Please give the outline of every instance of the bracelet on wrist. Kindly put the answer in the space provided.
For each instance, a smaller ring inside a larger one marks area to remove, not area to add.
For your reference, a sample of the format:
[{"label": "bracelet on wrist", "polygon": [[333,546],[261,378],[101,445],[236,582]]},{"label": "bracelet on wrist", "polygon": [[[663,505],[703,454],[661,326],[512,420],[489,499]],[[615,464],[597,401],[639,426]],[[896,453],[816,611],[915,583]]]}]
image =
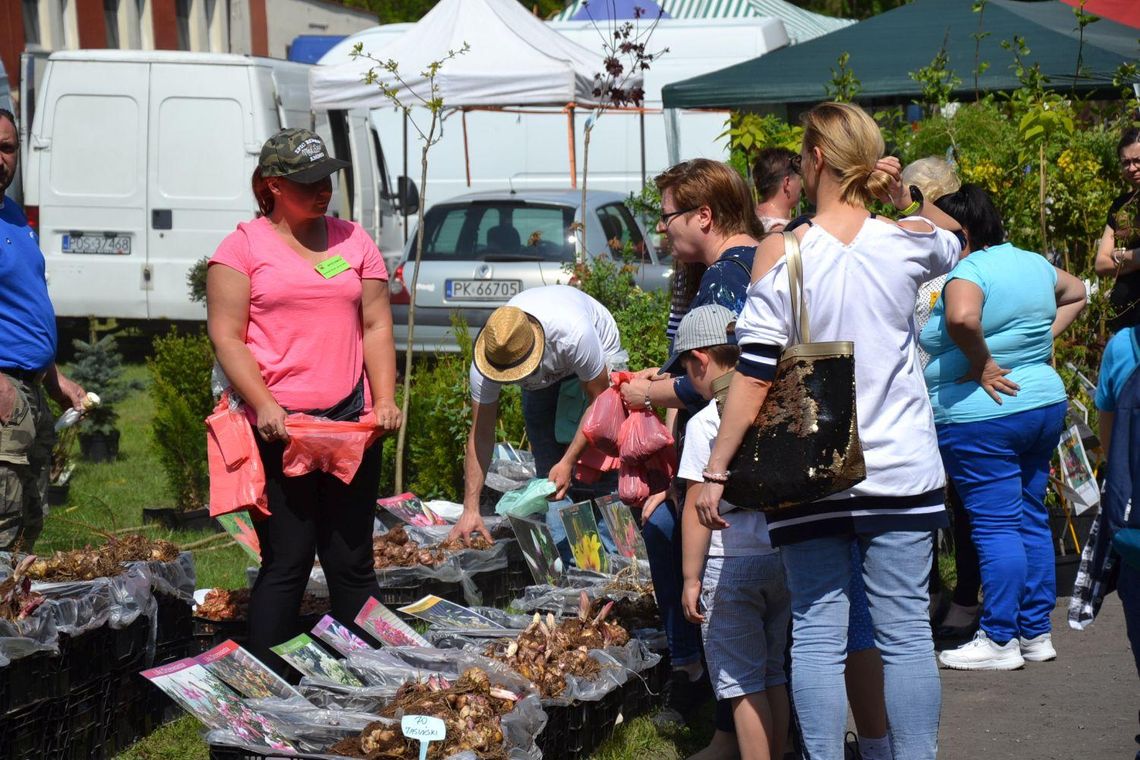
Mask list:
[{"label": "bracelet on wrist", "polygon": [[901,216],[906,217],[912,215],[921,209],[922,203],[918,201],[912,201],[912,203],[900,211]]},{"label": "bracelet on wrist", "polygon": [[702,473],[702,477],[705,482],[723,484],[727,483],[730,473],[729,471],[715,472],[704,470]]},{"label": "bracelet on wrist", "polygon": [[650,399],[648,390],[645,395],[644,404],[644,409],[647,411],[653,411],[653,405]]}]

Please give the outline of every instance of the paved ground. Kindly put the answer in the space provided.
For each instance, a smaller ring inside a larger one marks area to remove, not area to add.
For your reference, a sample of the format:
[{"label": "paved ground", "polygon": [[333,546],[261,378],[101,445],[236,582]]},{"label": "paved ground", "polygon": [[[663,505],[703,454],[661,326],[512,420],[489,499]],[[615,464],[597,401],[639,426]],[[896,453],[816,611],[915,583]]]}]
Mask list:
[{"label": "paved ground", "polygon": [[1126,637],[1123,616],[1115,593],[1107,599],[1096,622],[1083,632],[1070,629],[1066,619],[1068,598],[1060,600],[1053,614],[1053,640],[1059,656],[1051,663],[1028,663],[1023,670],[1003,673],[942,670],[943,698],[939,760],[1133,760],[1137,749],[1134,737],[1140,730],[1136,714],[1140,706],[1140,683]]}]

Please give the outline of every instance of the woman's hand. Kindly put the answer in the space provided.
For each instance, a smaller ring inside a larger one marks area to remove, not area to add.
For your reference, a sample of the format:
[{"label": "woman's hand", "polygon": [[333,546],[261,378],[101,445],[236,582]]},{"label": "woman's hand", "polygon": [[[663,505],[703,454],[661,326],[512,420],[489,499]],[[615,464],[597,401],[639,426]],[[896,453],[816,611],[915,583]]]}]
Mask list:
[{"label": "woman's hand", "polygon": [[684,581],[682,595],[682,603],[683,613],[687,621],[696,624],[703,623],[705,619],[703,614],[701,614],[700,607],[701,581],[694,579]]},{"label": "woman's hand", "polygon": [[724,490],[724,484],[712,482],[706,482],[695,486],[699,490],[696,505],[699,521],[703,526],[712,530],[719,530],[729,527],[729,523],[722,518],[719,513],[719,506]]},{"label": "woman's hand", "polygon": [[874,169],[887,174],[890,179],[890,183],[885,194],[877,195],[878,199],[884,203],[889,204],[900,210],[905,208],[911,204],[909,189],[903,185],[901,175],[902,166],[898,158],[892,156],[888,156],[878,160]]},{"label": "woman's hand", "polygon": [[265,442],[271,442],[279,440],[288,441],[289,437],[285,423],[287,414],[283,408],[274,401],[270,401],[256,409],[257,419],[257,431]]},{"label": "woman's hand", "polygon": [[373,410],[376,418],[376,427],[384,434],[396,431],[401,427],[402,421],[401,411],[392,399],[376,400]]},{"label": "woman's hand", "polygon": [[1001,394],[1012,396],[1016,396],[1020,386],[1006,377],[1012,370],[1001,368],[990,355],[981,366],[972,367],[970,372],[958,379],[958,384],[971,381],[977,382],[998,405],[1002,404]]},{"label": "woman's hand", "polygon": [[659,493],[650,495],[643,504],[641,511],[641,526],[647,525],[652,514],[661,504],[665,502],[669,495],[669,491],[667,490]]}]

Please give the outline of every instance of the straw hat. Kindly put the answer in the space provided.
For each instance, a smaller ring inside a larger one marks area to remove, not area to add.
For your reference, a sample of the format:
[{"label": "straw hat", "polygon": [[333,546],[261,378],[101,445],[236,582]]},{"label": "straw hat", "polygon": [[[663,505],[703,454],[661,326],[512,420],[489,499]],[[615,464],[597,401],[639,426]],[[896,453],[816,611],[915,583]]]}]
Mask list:
[{"label": "straw hat", "polygon": [[490,380],[501,383],[512,383],[523,379],[535,371],[540,363],[545,349],[544,330],[538,320],[516,307],[503,305],[492,313],[476,340],[474,348],[474,362],[478,371]]}]

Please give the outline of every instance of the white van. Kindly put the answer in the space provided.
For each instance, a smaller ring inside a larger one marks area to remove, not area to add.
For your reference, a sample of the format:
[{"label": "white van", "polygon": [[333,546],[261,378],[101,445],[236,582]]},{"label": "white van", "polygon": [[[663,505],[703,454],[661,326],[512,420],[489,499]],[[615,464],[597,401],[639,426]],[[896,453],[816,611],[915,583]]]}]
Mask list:
[{"label": "white van", "polygon": [[25,207],[39,230],[51,296],[57,316],[132,319],[204,320],[204,305],[190,302],[187,275],[198,260],[211,254],[224,236],[257,211],[249,183],[263,142],[282,127],[316,128],[337,156],[351,161],[352,167],[340,173],[330,213],[360,222],[385,252],[398,259],[404,237],[377,137],[364,111],[314,114],[309,108],[307,65],[240,55],[133,51],[70,51],[50,55],[35,100],[35,112],[23,155]]},{"label": "white van", "polygon": [[[609,112],[593,128],[589,153],[589,188],[627,193],[641,191],[643,162],[647,180],[681,159],[701,157],[723,160],[728,156],[726,140],[718,137],[724,132],[728,111],[688,111],[662,112],[661,88],[667,84],[748,60],[790,44],[783,22],[773,17],[720,19],[662,19],[648,42],[650,50],[670,49],[645,72],[645,107],[652,110],[644,116],[644,160],[642,152],[642,121],[637,115]],[[512,187],[520,191],[569,184],[568,117],[558,108],[507,109],[501,112],[474,110],[446,118],[441,141],[431,149],[426,195],[428,207],[457,195]],[[389,24],[363,30],[339,42],[320,59],[321,66],[348,62],[357,42],[382,57],[385,45],[411,28],[413,24]],[[371,119],[384,141],[384,149],[393,167],[403,163],[403,114],[395,108],[374,108]],[[547,22],[551,28],[597,54],[599,72],[602,67],[603,51],[601,34],[608,30],[606,23],[596,27],[589,21]],[[578,177],[580,182],[584,152],[583,127],[590,109],[579,109],[574,120]],[[407,164],[419,168],[420,145],[414,129],[408,129]],[[470,186],[464,165],[470,164]]]}]

